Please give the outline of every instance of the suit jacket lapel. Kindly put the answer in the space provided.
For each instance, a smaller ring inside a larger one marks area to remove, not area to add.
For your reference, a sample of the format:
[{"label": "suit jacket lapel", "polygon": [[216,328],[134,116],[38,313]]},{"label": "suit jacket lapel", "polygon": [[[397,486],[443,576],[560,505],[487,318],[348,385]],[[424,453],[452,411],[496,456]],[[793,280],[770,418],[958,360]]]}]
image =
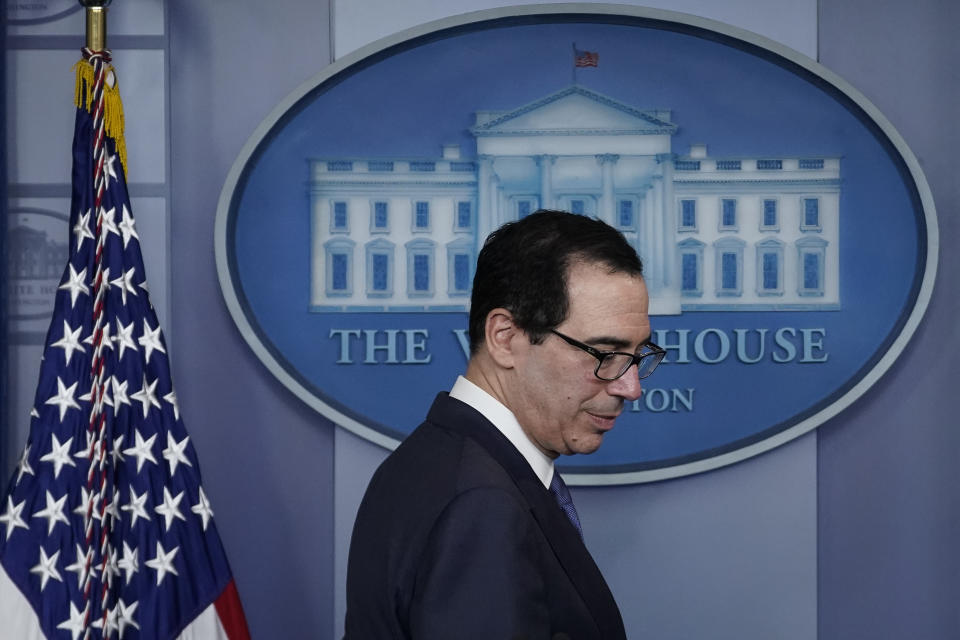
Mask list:
[{"label": "suit jacket lapel", "polygon": [[615,601],[603,577],[576,530],[559,507],[550,492],[545,488],[524,458],[501,432],[475,409],[442,393],[437,398],[426,420],[459,432],[479,443],[510,475],[526,499],[534,516],[558,559],[593,616],[604,638],[623,638],[625,634]]},{"label": "suit jacket lapel", "polygon": [[534,479],[535,484],[523,481],[517,483],[530,504],[532,511],[547,539],[578,592],[592,613],[603,638],[624,637],[624,632],[620,616],[613,597],[603,577],[577,531],[551,495],[538,480]]}]

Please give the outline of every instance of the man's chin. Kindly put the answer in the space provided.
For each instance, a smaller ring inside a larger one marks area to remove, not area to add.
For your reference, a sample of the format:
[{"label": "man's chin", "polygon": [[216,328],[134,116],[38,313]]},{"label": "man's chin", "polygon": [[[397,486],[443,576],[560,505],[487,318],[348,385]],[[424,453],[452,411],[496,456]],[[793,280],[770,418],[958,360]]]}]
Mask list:
[{"label": "man's chin", "polygon": [[564,455],[588,455],[593,453],[599,449],[602,443],[604,434],[600,433],[596,433],[572,443],[568,450],[570,451]]}]

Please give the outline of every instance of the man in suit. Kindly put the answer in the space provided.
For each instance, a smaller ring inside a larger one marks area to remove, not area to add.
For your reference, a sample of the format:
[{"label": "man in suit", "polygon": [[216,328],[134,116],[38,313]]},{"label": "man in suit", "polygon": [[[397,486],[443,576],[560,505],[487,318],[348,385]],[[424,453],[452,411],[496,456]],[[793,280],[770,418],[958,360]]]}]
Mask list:
[{"label": "man in suit", "polygon": [[458,378],[450,393],[439,394],[423,423],[384,462],[373,477],[358,512],[350,549],[347,582],[346,639],[483,640],[602,640],[626,638],[615,600],[584,544],[576,512],[553,462],[559,456],[596,451],[626,402],[641,397],[640,379],[653,372],[664,352],[650,342],[647,294],[639,258],[620,233],[599,220],[562,212],[540,211],[493,232],[480,253],[473,287],[469,326],[471,354],[465,375]]}]

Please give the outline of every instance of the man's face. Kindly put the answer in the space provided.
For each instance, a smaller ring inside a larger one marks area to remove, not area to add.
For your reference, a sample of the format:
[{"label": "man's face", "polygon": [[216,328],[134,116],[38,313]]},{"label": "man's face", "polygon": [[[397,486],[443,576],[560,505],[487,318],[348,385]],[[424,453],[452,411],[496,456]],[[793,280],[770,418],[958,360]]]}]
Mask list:
[{"label": "man's face", "polygon": [[[549,333],[539,345],[531,345],[524,334],[518,341],[513,383],[508,391],[508,405],[531,440],[549,456],[591,453],[599,448],[604,434],[612,428],[626,401],[632,401],[640,397],[641,389],[635,366],[615,381],[602,381],[595,376],[596,358]],[[601,350],[613,350],[633,353],[649,339],[648,294],[642,278],[620,273],[609,273],[605,266],[592,263],[575,263],[568,270],[569,311],[567,318],[555,330]]]}]

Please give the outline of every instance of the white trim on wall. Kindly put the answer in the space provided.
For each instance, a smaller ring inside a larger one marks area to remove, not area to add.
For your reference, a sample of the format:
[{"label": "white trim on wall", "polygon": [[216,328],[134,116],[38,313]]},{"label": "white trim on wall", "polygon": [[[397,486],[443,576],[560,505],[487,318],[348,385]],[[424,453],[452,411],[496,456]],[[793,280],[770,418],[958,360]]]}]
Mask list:
[{"label": "white trim on wall", "polygon": [[[817,55],[817,0],[723,0],[627,0],[617,5],[589,0],[555,7],[569,6],[582,9],[585,4],[596,4],[601,11],[617,6],[630,9],[641,7],[679,12],[726,23],[774,40],[815,59]],[[364,0],[331,0],[331,26],[333,59],[338,59],[351,52],[386,36],[427,22],[470,12],[519,5],[551,4],[546,0],[530,0],[514,2],[502,0]]]}]

